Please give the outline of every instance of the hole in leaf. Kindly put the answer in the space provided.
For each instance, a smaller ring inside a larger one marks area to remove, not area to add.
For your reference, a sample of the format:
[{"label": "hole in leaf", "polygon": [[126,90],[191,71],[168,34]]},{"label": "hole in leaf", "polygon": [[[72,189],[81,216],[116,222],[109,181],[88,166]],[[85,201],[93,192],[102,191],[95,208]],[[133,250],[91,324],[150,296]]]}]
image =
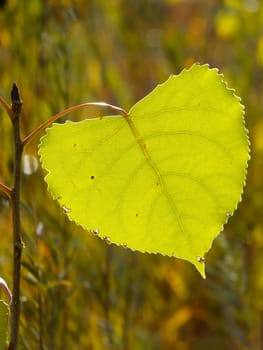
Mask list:
[{"label": "hole in leaf", "polygon": [[110,237],[105,237],[104,239],[108,245],[109,243],[110,245],[111,241]]},{"label": "hole in leaf", "polygon": [[205,258],[203,257],[198,256],[197,259],[198,262],[201,263],[205,263]]},{"label": "hole in leaf", "polygon": [[62,206],[63,211],[66,213],[70,213],[71,211],[71,209],[70,209],[64,205],[65,206]]}]

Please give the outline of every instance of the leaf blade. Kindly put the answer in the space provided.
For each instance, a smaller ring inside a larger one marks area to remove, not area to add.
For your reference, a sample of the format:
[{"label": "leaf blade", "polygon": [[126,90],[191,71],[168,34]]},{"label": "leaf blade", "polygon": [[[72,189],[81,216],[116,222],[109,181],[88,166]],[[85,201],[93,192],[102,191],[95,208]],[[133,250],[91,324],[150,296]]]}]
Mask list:
[{"label": "leaf blade", "polygon": [[[211,69],[206,65],[195,65],[177,76],[173,76],[132,107],[127,118],[119,116],[84,121],[77,123],[68,122],[64,125],[54,125],[41,140],[40,153],[42,164],[49,172],[46,179],[54,197],[58,199],[59,203],[67,208],[67,215],[85,228],[98,231],[101,237],[110,237],[112,242],[145,252],[156,252],[185,259],[193,263],[200,273],[205,276],[203,256],[210,248],[212,242],[240,201],[245,178],[249,146],[243,119],[243,107],[231,90],[227,88],[215,69]],[[55,144],[58,139],[63,140],[63,150]]]}]

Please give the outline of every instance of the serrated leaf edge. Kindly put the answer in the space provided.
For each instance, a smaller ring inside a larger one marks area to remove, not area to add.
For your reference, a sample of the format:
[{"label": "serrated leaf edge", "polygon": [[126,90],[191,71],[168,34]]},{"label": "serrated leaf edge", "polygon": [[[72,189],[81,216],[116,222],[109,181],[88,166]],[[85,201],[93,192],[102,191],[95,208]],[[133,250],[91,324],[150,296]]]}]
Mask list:
[{"label": "serrated leaf edge", "polygon": [[[235,209],[231,211],[229,216],[232,216],[237,209],[239,204],[242,200],[246,184],[248,167],[248,163],[251,157],[250,158],[251,145],[249,137],[249,132],[246,127],[245,118],[245,106],[241,102],[241,98],[236,94],[236,90],[234,88],[230,88],[228,84],[224,79],[224,74],[219,72],[219,68],[211,68],[209,64],[194,63],[190,68],[184,68],[180,73],[176,75],[178,77],[182,75],[186,72],[189,72],[197,66],[202,67],[206,67],[210,71],[214,71],[224,85],[227,91],[238,100],[241,108],[242,117],[242,121],[247,141],[247,147],[248,157],[246,161],[244,172],[243,184],[240,195],[239,199],[236,203]],[[186,259],[180,257],[180,259],[189,262],[194,265],[204,279],[205,277],[205,271],[203,257],[200,257],[200,261],[198,260],[198,256],[196,264]],[[47,173],[44,178],[44,181],[47,183],[48,191],[53,199],[57,201],[62,209],[65,204],[61,204],[58,199],[53,193],[48,184],[46,180],[50,174],[50,170],[44,169]],[[87,228],[70,217],[70,212],[64,211],[70,221],[74,222],[74,223],[90,233],[92,233],[94,229]],[[133,249],[129,247],[125,248],[135,252],[137,252],[164,256],[177,257],[166,254],[163,254],[159,252],[150,252],[141,250]],[[204,255],[206,255],[211,248],[215,239],[217,238],[219,234],[223,232],[225,226],[229,219],[227,216],[225,222],[222,224],[221,229],[215,236],[210,245]],[[43,169],[43,164],[41,154],[41,148],[43,139],[46,137],[46,134],[40,138],[40,141],[38,147],[38,153],[42,167]],[[167,82],[167,80],[163,83],[159,84],[151,91],[146,94],[145,97],[153,91]],[[108,244],[107,240],[107,236],[102,236],[99,234],[97,234],[98,237],[103,240]],[[50,127],[45,129],[46,133],[53,128],[53,125],[59,123],[53,123]],[[130,115],[130,112],[137,103],[142,100],[138,100],[130,109],[128,115]],[[122,247],[126,244],[109,243],[118,246]],[[173,74],[169,77],[175,76]]]}]

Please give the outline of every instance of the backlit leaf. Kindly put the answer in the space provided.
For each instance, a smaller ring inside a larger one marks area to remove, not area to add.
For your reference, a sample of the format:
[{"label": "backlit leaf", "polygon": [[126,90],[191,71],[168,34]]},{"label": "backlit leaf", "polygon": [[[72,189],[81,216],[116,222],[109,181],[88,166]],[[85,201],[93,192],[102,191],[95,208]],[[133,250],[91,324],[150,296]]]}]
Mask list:
[{"label": "backlit leaf", "polygon": [[243,119],[243,108],[240,101],[222,80],[216,69],[211,69],[206,65],[193,65],[189,70],[185,70],[177,76],[172,76],[143,99],[133,106],[127,116],[110,116],[97,119],[89,119],[76,123],[54,124],[42,139],[39,151],[43,167],[49,172],[45,179],[53,197],[57,199],[70,219],[110,242],[144,252],[159,253],[184,259],[194,264],[204,277],[204,255],[209,249],[213,240],[220,232],[240,201],[245,180],[246,168],[249,155],[249,146]]}]

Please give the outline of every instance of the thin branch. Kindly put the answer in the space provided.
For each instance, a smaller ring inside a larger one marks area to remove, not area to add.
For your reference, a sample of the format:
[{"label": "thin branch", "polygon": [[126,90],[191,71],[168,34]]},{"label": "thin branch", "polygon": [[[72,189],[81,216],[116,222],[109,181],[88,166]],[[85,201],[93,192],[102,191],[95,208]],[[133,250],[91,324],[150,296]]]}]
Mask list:
[{"label": "thin branch", "polygon": [[0,96],[0,102],[8,114],[10,117],[12,113],[12,110],[9,104]]},{"label": "thin branch", "polygon": [[6,195],[7,195],[8,198],[11,199],[12,189],[0,182],[0,191],[4,193]]},{"label": "thin branch", "polygon": [[17,350],[18,346],[19,327],[20,311],[20,281],[21,263],[21,259],[23,244],[21,236],[20,211],[20,188],[21,166],[21,161],[23,149],[23,146],[20,135],[20,114],[22,106],[22,102],[20,99],[19,92],[17,87],[14,83],[11,93],[12,105],[12,111],[11,118],[13,127],[14,141],[14,187],[11,194],[11,198],[13,222],[13,293],[13,297],[11,307],[11,341],[8,349]]},{"label": "thin branch", "polygon": [[54,115],[48,119],[31,132],[28,136],[26,136],[22,142],[23,146],[24,146],[30,142],[36,135],[58,119],[72,112],[80,109],[86,107],[95,106],[99,107],[103,107],[111,109],[119,113],[125,117],[127,117],[128,113],[123,109],[119,107],[102,102],[91,102],[89,103],[85,103],[73,106],[66,109]]}]

